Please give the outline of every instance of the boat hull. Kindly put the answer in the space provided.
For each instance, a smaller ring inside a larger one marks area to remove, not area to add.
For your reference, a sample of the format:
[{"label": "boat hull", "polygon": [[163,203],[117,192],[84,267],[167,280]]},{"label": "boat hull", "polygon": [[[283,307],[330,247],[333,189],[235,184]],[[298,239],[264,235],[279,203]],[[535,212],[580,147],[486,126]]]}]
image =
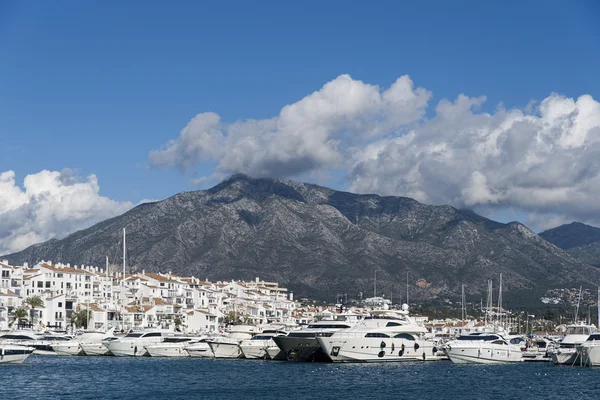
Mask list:
[{"label": "boat hull", "polygon": [[150,356],[155,357],[189,357],[189,353],[185,350],[183,345],[174,346],[148,345],[146,349]]},{"label": "boat hull", "polygon": [[316,337],[298,337],[281,336],[273,338],[273,339],[279,348],[289,361],[329,361],[329,359],[325,353],[321,351],[321,347]]},{"label": "boat hull", "polygon": [[112,355],[119,357],[130,357],[147,356],[149,355],[145,347],[145,343],[141,342],[123,341],[115,341],[108,344],[107,346],[110,351]]},{"label": "boat hull", "polygon": [[101,356],[110,355],[110,351],[104,344],[100,343],[81,343],[80,345],[85,355],[92,356]]},{"label": "boat hull", "polygon": [[242,358],[243,354],[240,348],[238,343],[218,342],[214,342],[210,341],[206,343],[208,343],[213,353],[215,358]]},{"label": "boat hull", "polygon": [[445,350],[448,357],[453,363],[460,364],[501,364],[521,362],[523,361],[522,354],[519,348],[511,349],[504,345],[500,345],[488,344],[490,345],[474,346],[463,346],[455,345],[447,347]]},{"label": "boat hull", "polygon": [[83,352],[79,343],[74,342],[70,343],[62,343],[53,345],[52,348],[57,355],[62,356],[75,356],[79,355]]},{"label": "boat hull", "polygon": [[203,342],[192,345],[188,346],[185,349],[190,357],[205,358],[214,358],[214,355],[210,347],[207,343]]},{"label": "boat hull", "polygon": [[577,358],[577,354],[576,349],[561,349],[555,352],[550,355],[552,362],[557,365],[572,365],[576,362]]},{"label": "boat hull", "polygon": [[22,346],[0,346],[0,364],[21,364],[34,352],[34,348]]},{"label": "boat hull", "polygon": [[419,361],[438,361],[446,357],[439,354],[440,350],[434,343],[422,340],[413,341],[404,339],[397,339],[367,338],[363,337],[357,338],[342,337],[338,338],[334,336],[330,337],[321,337],[317,338],[321,348],[333,362],[364,362],[373,363],[396,362]]}]

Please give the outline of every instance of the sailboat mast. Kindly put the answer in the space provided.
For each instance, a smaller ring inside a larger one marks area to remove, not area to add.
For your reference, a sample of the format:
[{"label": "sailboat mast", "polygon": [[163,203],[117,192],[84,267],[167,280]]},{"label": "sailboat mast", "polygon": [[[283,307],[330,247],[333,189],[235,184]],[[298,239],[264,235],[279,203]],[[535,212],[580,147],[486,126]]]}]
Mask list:
[{"label": "sailboat mast", "polygon": [[376,271],[375,269],[374,276],[374,298],[377,297],[376,292]]},{"label": "sailboat mast", "polygon": [[126,269],[126,230],[127,229],[123,228],[123,286],[124,284],[125,275]]},{"label": "sailboat mast", "polygon": [[578,302],[577,304],[575,317],[574,324],[577,324],[578,318],[578,314],[580,305],[582,290],[582,286],[580,286],[580,290]]},{"label": "sailboat mast", "polygon": [[502,323],[501,306],[502,308],[502,274],[500,274],[499,287],[498,303],[497,316],[497,321],[498,325],[501,325]]},{"label": "sailboat mast", "polygon": [[406,289],[407,301],[407,305],[409,305],[409,274],[407,270],[406,277]]},{"label": "sailboat mast", "polygon": [[462,284],[461,287],[461,318],[463,322],[465,319],[466,310],[465,307],[465,299],[464,288],[464,284]]},{"label": "sailboat mast", "polygon": [[597,326],[600,330],[600,287],[598,287],[598,319]]}]

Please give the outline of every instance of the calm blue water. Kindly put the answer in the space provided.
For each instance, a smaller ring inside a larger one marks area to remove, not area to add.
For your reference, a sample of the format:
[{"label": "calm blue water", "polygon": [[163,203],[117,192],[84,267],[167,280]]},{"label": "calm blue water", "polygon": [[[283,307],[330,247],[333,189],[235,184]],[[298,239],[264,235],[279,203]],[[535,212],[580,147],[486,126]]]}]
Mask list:
[{"label": "calm blue water", "polygon": [[188,399],[192,398],[223,399],[257,398],[266,399],[300,399],[304,398],[349,399],[401,398],[406,399],[507,399],[530,398],[559,399],[577,398],[600,399],[600,369],[558,367],[546,364],[526,363],[493,366],[457,365],[447,362],[380,364],[323,364],[241,360],[82,357],[31,356],[23,365],[0,365],[0,399]]}]

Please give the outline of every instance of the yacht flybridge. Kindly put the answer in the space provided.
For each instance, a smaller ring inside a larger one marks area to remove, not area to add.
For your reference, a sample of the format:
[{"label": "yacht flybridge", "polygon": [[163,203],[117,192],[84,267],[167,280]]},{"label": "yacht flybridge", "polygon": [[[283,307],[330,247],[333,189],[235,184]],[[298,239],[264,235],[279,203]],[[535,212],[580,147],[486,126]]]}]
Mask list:
[{"label": "yacht flybridge", "polygon": [[323,351],[332,362],[392,362],[426,360],[439,360],[442,356],[436,343],[426,340],[427,329],[419,324],[408,315],[408,307],[405,303],[402,310],[375,310],[371,312],[371,317],[366,318],[352,327],[338,331],[327,337],[325,336],[317,337],[317,340]]}]

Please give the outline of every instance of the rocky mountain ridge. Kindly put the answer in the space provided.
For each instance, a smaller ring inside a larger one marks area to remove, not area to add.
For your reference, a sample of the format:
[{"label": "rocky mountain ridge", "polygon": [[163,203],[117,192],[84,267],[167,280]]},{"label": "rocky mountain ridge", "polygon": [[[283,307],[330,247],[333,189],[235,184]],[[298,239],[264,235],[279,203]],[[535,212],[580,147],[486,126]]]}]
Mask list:
[{"label": "rocky mountain ridge", "polygon": [[462,283],[469,294],[485,294],[488,278],[496,281],[502,272],[505,290],[543,291],[548,288],[585,283],[600,278],[599,271],[543,239],[518,222],[506,224],[495,222],[469,211],[446,206],[429,206],[405,197],[362,195],[339,191],[311,184],[275,179],[256,179],[241,175],[234,175],[209,190],[181,193],[160,202],[143,204],[118,217],[107,220],[60,240],[51,240],[4,257],[14,264],[34,263],[43,259],[74,264],[104,265],[106,255],[115,263],[119,263],[122,229],[127,228],[128,264],[132,270],[165,271],[211,279],[252,279],[257,276],[286,285],[298,295],[333,300],[337,293],[348,293],[348,297],[371,296],[376,271],[378,293],[398,299],[406,292],[406,276],[408,272],[411,299],[441,298],[459,293]]},{"label": "rocky mountain ridge", "polygon": [[600,228],[595,227],[578,222],[574,222],[570,224],[566,224],[543,232],[539,234],[544,239],[565,250],[571,255],[585,263],[600,267]]}]

